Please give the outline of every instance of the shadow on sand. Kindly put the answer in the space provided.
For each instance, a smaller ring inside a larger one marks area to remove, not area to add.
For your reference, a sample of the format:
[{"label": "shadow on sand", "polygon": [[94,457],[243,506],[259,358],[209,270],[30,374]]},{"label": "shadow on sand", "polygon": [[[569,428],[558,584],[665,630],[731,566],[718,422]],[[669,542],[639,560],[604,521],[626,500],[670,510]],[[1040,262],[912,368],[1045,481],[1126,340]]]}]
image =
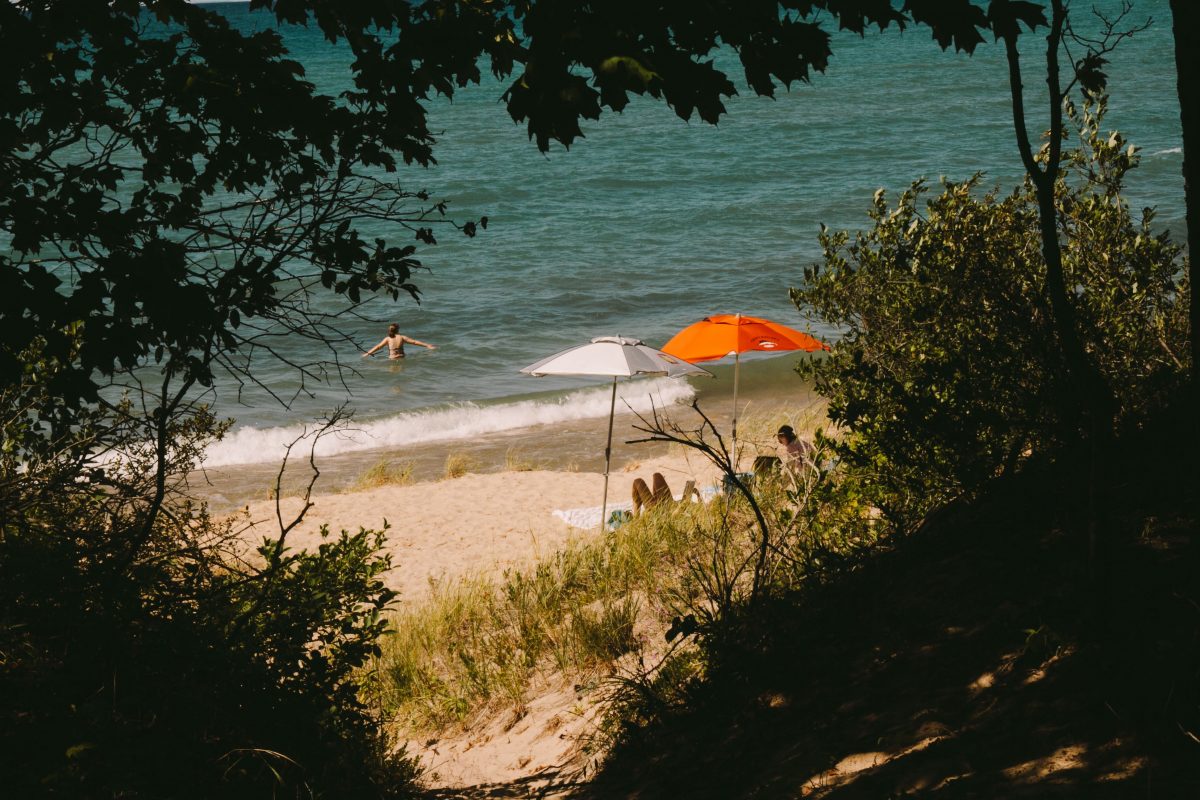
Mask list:
[{"label": "shadow on sand", "polygon": [[1123,537],[1116,546],[1108,596],[1090,592],[1083,537],[1063,533],[1050,485],[1027,478],[969,507],[948,510],[909,540],[803,599],[779,603],[738,626],[737,638],[718,646],[708,679],[694,691],[685,709],[664,716],[647,730],[633,732],[577,797],[736,798],[1200,797],[1200,541],[1194,516],[1163,516],[1161,510],[1181,503],[1162,488],[1129,487],[1124,497],[1154,498],[1155,518],[1128,502],[1115,519]]},{"label": "shadow on sand", "polygon": [[1064,519],[1051,482],[1027,478],[998,489],[987,499],[940,513],[924,530],[834,582],[743,617],[714,648],[707,680],[692,689],[685,707],[660,714],[654,723],[625,737],[592,781],[571,783],[571,777],[546,772],[515,783],[432,793],[435,798],[571,797],[576,798],[1187,798],[1200,796],[1200,534],[1177,485],[1123,486],[1109,592],[1098,596],[1087,576],[1084,536],[1063,531],[1083,527]]}]

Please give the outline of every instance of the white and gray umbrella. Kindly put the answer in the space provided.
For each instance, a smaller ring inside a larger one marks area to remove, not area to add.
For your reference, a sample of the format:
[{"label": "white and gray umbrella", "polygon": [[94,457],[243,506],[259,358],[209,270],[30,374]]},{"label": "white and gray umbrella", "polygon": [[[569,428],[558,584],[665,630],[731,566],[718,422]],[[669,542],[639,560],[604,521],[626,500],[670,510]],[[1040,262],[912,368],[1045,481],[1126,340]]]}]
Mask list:
[{"label": "white and gray umbrella", "polygon": [[605,518],[611,454],[611,445],[617,381],[621,377],[631,378],[638,375],[655,375],[673,377],[696,375],[713,376],[708,371],[646,345],[636,339],[617,336],[604,336],[592,339],[590,343],[570,348],[523,368],[519,371],[536,377],[552,375],[580,375],[611,376],[613,381],[607,441],[605,451],[604,492],[600,518],[602,529],[605,524]]}]

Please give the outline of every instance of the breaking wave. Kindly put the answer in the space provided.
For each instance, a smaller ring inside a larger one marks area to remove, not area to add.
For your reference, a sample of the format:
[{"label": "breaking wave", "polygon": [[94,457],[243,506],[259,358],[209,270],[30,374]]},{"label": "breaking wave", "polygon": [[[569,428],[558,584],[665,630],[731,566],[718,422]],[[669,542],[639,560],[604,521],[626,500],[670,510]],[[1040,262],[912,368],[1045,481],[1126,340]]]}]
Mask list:
[{"label": "breaking wave", "polygon": [[[441,441],[468,439],[482,435],[568,421],[607,417],[610,408],[611,386],[570,391],[538,398],[486,404],[465,403],[408,412],[366,421],[354,421],[351,427],[325,436],[318,442],[315,453],[320,456]],[[287,446],[305,433],[305,425],[297,425],[264,428],[244,427],[233,431],[207,449],[204,467],[277,462],[283,457]],[[653,408],[689,402],[696,392],[686,381],[663,378],[618,383],[616,413],[634,411],[645,414]]]}]

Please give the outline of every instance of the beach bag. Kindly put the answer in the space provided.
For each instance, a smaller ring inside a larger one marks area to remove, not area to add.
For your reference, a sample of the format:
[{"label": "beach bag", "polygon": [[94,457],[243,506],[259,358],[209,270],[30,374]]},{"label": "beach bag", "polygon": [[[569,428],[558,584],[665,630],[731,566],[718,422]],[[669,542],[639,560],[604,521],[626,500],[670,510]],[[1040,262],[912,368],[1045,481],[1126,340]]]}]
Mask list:
[{"label": "beach bag", "polygon": [[617,509],[613,511],[607,522],[607,529],[614,531],[621,527],[625,523],[633,519],[633,515],[630,511]]}]

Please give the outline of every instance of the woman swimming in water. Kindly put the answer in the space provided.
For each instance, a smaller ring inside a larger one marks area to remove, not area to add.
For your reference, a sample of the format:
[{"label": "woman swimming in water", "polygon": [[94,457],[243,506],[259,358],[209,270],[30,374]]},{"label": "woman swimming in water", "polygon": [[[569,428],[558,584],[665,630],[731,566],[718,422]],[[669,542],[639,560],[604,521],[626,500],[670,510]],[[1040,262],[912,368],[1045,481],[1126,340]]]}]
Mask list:
[{"label": "woman swimming in water", "polygon": [[387,334],[381,342],[362,355],[365,359],[386,346],[389,350],[389,359],[405,359],[404,345],[407,343],[427,348],[431,350],[436,349],[434,345],[423,342],[399,333],[399,326],[394,323],[388,326]]}]

